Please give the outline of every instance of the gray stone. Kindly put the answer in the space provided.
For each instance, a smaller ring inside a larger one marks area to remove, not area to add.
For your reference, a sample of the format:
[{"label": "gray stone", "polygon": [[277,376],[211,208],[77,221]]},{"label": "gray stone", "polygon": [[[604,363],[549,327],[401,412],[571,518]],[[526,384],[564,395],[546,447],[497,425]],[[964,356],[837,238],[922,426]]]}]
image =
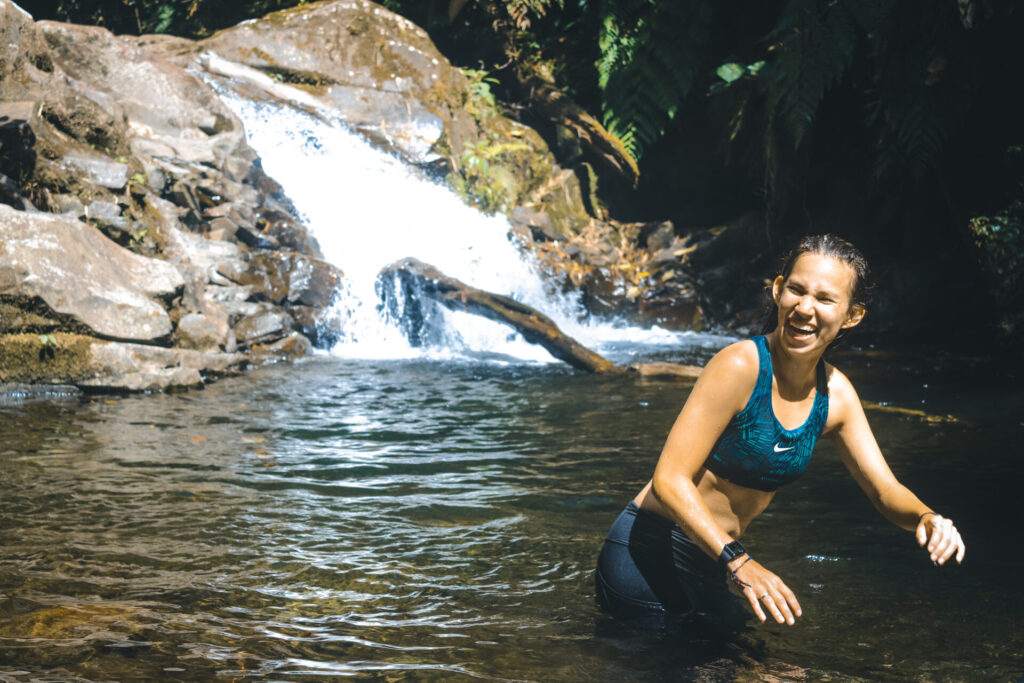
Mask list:
[{"label": "gray stone", "polygon": [[210,374],[226,374],[238,369],[246,360],[243,354],[218,353],[179,349],[171,349],[135,344],[97,342],[91,346],[91,376],[79,381],[77,385],[98,389],[111,389],[133,391],[161,391],[172,388],[196,387],[203,384],[204,376]]},{"label": "gray stone", "polygon": [[115,202],[109,202],[98,200],[94,200],[85,208],[85,215],[87,219],[93,218],[110,221],[120,218],[122,211],[120,205]]},{"label": "gray stone", "polygon": [[239,344],[248,345],[259,342],[264,342],[280,338],[291,332],[293,324],[291,317],[276,308],[268,308],[254,315],[248,316],[234,325],[233,330]]},{"label": "gray stone", "polygon": [[216,350],[227,344],[227,334],[231,331],[226,322],[200,313],[190,313],[181,318],[175,332],[175,340],[178,347],[186,349],[207,350]]},{"label": "gray stone", "polygon": [[76,196],[67,194],[59,194],[54,198],[56,206],[61,213],[75,218],[79,218],[85,216],[86,210],[84,205]]},{"label": "gray stone", "polygon": [[165,309],[153,297],[169,298],[185,285],[182,276],[171,263],[138,255],[116,245],[92,226],[66,217],[46,214],[28,214],[0,205],[0,295],[21,298],[39,298],[53,311],[71,317],[100,336],[131,340],[157,340],[171,333],[171,322]]},{"label": "gray stone", "polygon": [[[244,145],[244,135],[240,123],[209,86],[197,77],[163,59],[119,38],[102,28],[40,21],[35,26],[45,37],[55,61],[66,74],[88,88],[105,93],[120,106],[133,132],[132,149],[139,153],[137,144],[151,140],[172,153],[163,155],[219,165],[229,153],[246,154],[251,161],[256,156]],[[159,155],[154,148],[142,156]],[[211,136],[209,130],[221,131]]]},{"label": "gray stone", "polygon": [[5,383],[0,385],[0,405],[21,405],[25,403],[36,401],[48,401],[76,399],[81,396],[81,391],[76,386],[61,384],[35,384]]},{"label": "gray stone", "polygon": [[100,186],[115,190],[122,190],[127,183],[128,175],[128,165],[99,156],[89,156],[77,153],[71,153],[63,156],[63,163],[72,169],[84,174],[86,180]]},{"label": "gray stone", "polygon": [[[462,108],[453,95],[448,103],[449,94],[466,88],[465,80],[441,55],[422,28],[370,2],[327,2],[309,6],[300,12],[276,13],[258,21],[244,22],[201,42],[196,48],[208,51],[198,60],[204,69],[264,90],[277,99],[293,100],[308,109],[329,111],[376,140],[385,139],[389,146],[414,163],[425,163],[437,158],[432,149],[444,130],[446,118]],[[301,89],[288,85],[289,81],[303,85]]]},{"label": "gray stone", "polygon": [[270,344],[255,345],[252,349],[250,355],[253,362],[260,365],[293,360],[307,356],[312,353],[312,344],[309,339],[300,333],[294,332],[287,336]]},{"label": "gray stone", "polygon": [[266,304],[252,301],[256,290],[251,286],[242,286],[231,284],[221,285],[214,283],[204,287],[204,296],[208,299],[217,303],[223,307],[233,319],[237,319],[256,315],[266,309]]}]

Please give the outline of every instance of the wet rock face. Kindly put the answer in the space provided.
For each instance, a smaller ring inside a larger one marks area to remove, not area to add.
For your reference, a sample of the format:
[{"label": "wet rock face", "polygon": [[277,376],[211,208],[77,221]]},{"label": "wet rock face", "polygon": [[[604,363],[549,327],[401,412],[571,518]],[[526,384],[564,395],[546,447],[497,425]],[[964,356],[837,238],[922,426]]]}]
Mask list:
[{"label": "wet rock face", "polygon": [[[141,46],[145,41],[121,39],[100,28],[35,21],[8,0],[0,0],[0,295],[0,381],[43,383],[64,382],[90,388],[147,391],[195,385],[253,363],[271,362],[311,351],[309,340],[297,342],[290,309],[300,310],[304,321],[322,317],[343,275],[318,259],[319,250],[279,186],[263,172],[239,122],[208,85],[186,69]],[[282,324],[262,325],[259,334],[238,341],[233,328],[258,312]],[[223,268],[241,280],[273,277],[283,290],[277,298],[221,275]]]}]

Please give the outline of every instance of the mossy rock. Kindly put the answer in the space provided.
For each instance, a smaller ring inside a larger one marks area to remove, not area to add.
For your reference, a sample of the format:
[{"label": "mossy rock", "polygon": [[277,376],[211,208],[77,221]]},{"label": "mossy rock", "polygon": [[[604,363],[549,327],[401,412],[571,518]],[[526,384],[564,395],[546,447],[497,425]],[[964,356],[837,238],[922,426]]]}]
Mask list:
[{"label": "mossy rock", "polygon": [[18,334],[0,335],[0,383],[49,384],[75,384],[92,375],[92,345],[100,340],[88,336],[56,332],[45,334]]}]

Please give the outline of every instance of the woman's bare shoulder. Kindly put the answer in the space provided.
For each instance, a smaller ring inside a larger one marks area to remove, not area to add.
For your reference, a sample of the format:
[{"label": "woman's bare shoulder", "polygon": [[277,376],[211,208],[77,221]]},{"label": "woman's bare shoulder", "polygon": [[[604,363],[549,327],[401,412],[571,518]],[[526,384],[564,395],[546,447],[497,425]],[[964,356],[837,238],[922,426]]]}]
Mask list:
[{"label": "woman's bare shoulder", "polygon": [[757,347],[754,341],[749,339],[732,343],[717,352],[707,364],[706,369],[725,374],[756,377],[760,365]]},{"label": "woman's bare shoulder", "polygon": [[860,399],[852,383],[844,373],[830,363],[826,363],[826,368],[829,399],[829,422],[832,426],[849,414],[848,410],[855,409],[860,410]]},{"label": "woman's bare shoulder", "polygon": [[731,395],[729,403],[734,403],[741,408],[745,405],[756,383],[760,365],[756,343],[751,340],[743,340],[729,345],[718,352],[707,364],[701,375],[700,382],[705,385],[711,384],[720,392]]}]

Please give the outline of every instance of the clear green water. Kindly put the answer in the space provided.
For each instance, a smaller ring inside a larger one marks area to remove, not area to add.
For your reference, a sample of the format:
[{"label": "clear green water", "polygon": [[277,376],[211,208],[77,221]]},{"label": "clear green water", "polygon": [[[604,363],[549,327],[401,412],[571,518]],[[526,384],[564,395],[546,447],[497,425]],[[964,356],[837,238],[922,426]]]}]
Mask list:
[{"label": "clear green water", "polygon": [[872,509],[825,443],[818,448],[807,475],[780,494],[744,540],[798,592],[806,614],[795,628],[753,625],[732,643],[713,645],[618,624],[595,609],[591,573],[603,535],[623,505],[649,476],[665,434],[688,391],[685,385],[592,377],[558,367],[502,367],[493,364],[316,360],[222,381],[200,392],[0,406],[0,680],[329,680],[347,676],[385,680],[1016,680],[1024,675],[1019,477],[1024,473],[1024,396],[1017,376],[998,364],[960,359],[920,362],[856,355],[842,362],[866,398],[957,416],[959,422],[929,422],[911,415],[869,413],[894,471],[929,503],[957,519],[970,547],[965,566],[935,570],[907,533],[890,526]]}]

